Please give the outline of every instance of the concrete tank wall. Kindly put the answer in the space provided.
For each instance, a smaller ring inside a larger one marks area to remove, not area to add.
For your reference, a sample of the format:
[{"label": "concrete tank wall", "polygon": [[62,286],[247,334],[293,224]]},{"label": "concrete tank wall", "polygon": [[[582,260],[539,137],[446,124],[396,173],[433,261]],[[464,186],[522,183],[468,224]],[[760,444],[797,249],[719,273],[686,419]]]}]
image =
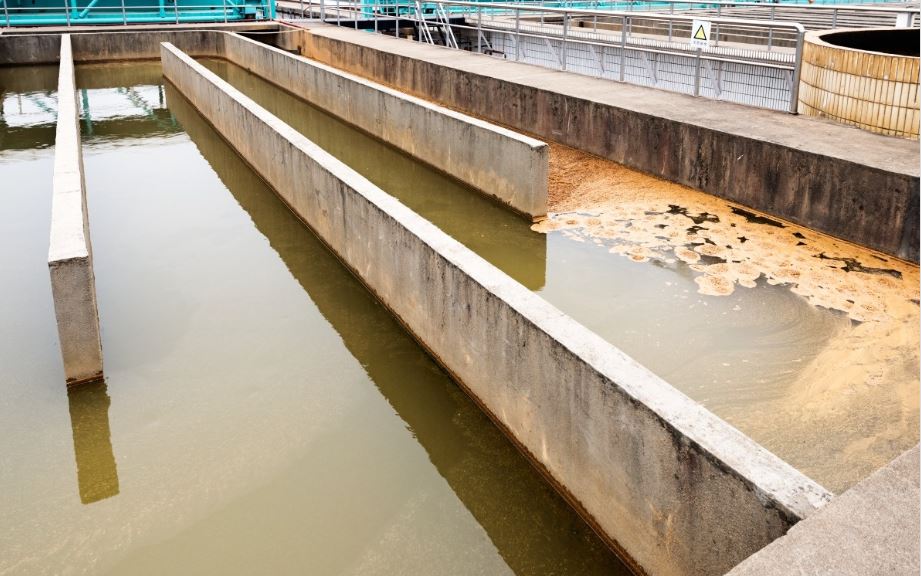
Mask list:
[{"label": "concrete tank wall", "polygon": [[718,575],[787,531],[789,527],[830,499],[829,493],[773,455],[423,219],[172,46],[163,45],[163,73],[293,209],[440,362],[596,529],[647,573],[657,576]]},{"label": "concrete tank wall", "polygon": [[[223,31],[276,31],[280,26],[275,23],[257,23],[251,24],[194,25],[176,25],[166,28],[154,26],[131,27],[100,31],[100,27],[74,27],[69,30],[71,38],[73,59],[78,63],[126,60],[149,60],[160,59],[160,42],[169,41],[196,56],[220,56],[224,36]],[[0,35],[0,65],[24,65],[58,63],[61,35],[52,32],[36,33],[25,33],[20,30]]]},{"label": "concrete tank wall", "polygon": [[66,379],[69,385],[100,379],[103,373],[103,364],[87,206],[74,70],[70,35],[62,35],[60,39],[60,60],[58,94],[58,115],[55,145],[51,224],[48,263],[50,272],[52,292]]},{"label": "concrete tank wall", "polygon": [[813,119],[718,102],[539,68],[490,57],[336,27],[316,27],[302,34],[301,53],[325,63],[485,119],[565,144],[657,176],[677,182],[785,219],[916,263],[919,258],[919,158],[917,144]]},{"label": "concrete tank wall", "polygon": [[159,46],[161,42],[172,42],[194,56],[216,56],[222,53],[224,34],[219,32],[206,30],[182,30],[166,31],[141,32],[134,31],[126,32],[92,33],[73,35],[75,61],[83,63],[125,60],[147,60],[159,58]]},{"label": "concrete tank wall", "polygon": [[417,158],[533,218],[546,215],[549,174],[549,147],[543,142],[459,113],[266,45],[235,35],[226,35],[223,45],[225,58]]},{"label": "concrete tank wall", "polygon": [[0,34],[0,65],[28,65],[57,63],[59,59],[61,42],[61,35],[12,35]]}]

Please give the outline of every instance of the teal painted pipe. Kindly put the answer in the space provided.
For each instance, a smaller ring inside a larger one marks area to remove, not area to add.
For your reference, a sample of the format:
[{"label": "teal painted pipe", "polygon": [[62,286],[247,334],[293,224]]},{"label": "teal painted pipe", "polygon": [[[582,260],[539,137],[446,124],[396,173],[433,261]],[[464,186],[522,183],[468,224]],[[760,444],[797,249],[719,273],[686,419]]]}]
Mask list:
[{"label": "teal painted pipe", "polygon": [[79,13],[78,18],[84,18],[89,12],[96,4],[99,0],[91,0],[91,1],[82,12]]},{"label": "teal painted pipe", "polygon": [[[105,15],[94,15],[82,20],[80,24],[117,24],[125,22],[130,23],[149,23],[164,22],[171,23],[176,21],[175,17],[162,17],[154,13],[138,14],[128,13],[124,19],[121,14]],[[15,17],[11,15],[10,20],[12,26],[37,26],[66,25],[68,21],[65,17],[59,13],[51,15]],[[224,22],[224,16],[223,12],[201,14],[184,14],[180,12],[179,21],[188,23],[199,22]],[[228,16],[226,20],[244,20],[244,15],[234,13]]]},{"label": "teal painted pipe", "polygon": [[[0,0],[4,11],[0,19],[0,26],[64,26],[76,23],[82,24],[155,23],[179,22],[186,23],[230,21],[250,19],[265,20],[275,19],[276,13],[275,0],[219,0],[214,4],[203,5],[189,4],[183,6],[184,0],[175,0],[178,4],[178,11],[167,10],[166,0],[160,0],[152,6],[151,0],[124,0],[124,14],[121,6],[110,6],[111,2],[94,0],[82,7],[78,5],[79,0],[38,0],[37,4],[21,9],[15,0]],[[141,5],[147,10],[140,10]]]}]

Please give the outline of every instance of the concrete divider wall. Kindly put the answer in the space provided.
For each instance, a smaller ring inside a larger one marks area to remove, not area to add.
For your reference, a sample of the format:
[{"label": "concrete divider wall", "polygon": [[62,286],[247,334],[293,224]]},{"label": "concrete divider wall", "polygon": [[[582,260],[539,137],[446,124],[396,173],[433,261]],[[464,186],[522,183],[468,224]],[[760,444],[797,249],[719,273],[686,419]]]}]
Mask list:
[{"label": "concrete divider wall", "polygon": [[825,490],[488,263],[331,156],[174,47],[164,43],[162,53],[164,74],[238,151],[495,420],[601,534],[649,575],[718,575],[782,534],[792,525],[831,498]]},{"label": "concrete divider wall", "polygon": [[16,35],[0,34],[0,65],[29,65],[57,63],[60,55],[61,36],[49,34],[45,35]]},{"label": "concrete divider wall", "polygon": [[531,217],[540,217],[546,215],[549,174],[549,146],[540,141],[382,86],[358,77],[237,35],[226,35],[223,45],[225,58],[299,97],[355,125],[359,128]]},{"label": "concrete divider wall", "polygon": [[833,123],[559,72],[489,57],[335,27],[316,27],[301,35],[301,53],[318,61],[494,122],[560,142],[668,180],[675,181],[797,223],[916,263],[919,259],[919,158],[917,144],[877,135]]},{"label": "concrete divider wall", "polygon": [[135,31],[123,32],[92,33],[73,35],[74,57],[77,62],[97,62],[127,60],[149,60],[159,58],[159,47],[161,42],[171,42],[194,56],[218,56],[222,53],[225,34],[217,31],[209,30],[178,30],[170,31],[161,30],[148,32]]},{"label": "concrete divider wall", "polygon": [[[148,26],[125,30],[121,29],[99,32],[99,27],[86,27],[78,34],[75,26],[70,34],[73,60],[79,63],[130,60],[158,60],[160,56],[160,43],[166,41],[173,43],[194,56],[221,57],[224,35],[223,29],[230,31],[278,30],[279,25],[262,23],[257,24],[231,24],[216,26],[201,25],[197,26],[179,25],[166,29]],[[57,63],[59,58],[61,35],[52,33],[30,34],[16,32],[0,34],[0,65],[24,65]]]},{"label": "concrete divider wall", "polygon": [[58,115],[55,146],[51,226],[48,260],[56,318],[67,383],[74,384],[102,378],[103,369],[101,341],[96,298],[91,245],[77,108],[75,79],[70,35],[60,37],[60,62],[58,92]]}]

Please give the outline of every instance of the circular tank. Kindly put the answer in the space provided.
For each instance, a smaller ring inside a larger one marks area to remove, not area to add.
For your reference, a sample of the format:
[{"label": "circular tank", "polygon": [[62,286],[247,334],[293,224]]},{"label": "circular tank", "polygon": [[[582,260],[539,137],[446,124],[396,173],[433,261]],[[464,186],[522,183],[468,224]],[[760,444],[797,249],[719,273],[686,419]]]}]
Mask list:
[{"label": "circular tank", "polygon": [[852,29],[807,33],[804,42],[798,110],[801,114],[824,117],[882,134],[917,139],[919,134],[919,29]]}]

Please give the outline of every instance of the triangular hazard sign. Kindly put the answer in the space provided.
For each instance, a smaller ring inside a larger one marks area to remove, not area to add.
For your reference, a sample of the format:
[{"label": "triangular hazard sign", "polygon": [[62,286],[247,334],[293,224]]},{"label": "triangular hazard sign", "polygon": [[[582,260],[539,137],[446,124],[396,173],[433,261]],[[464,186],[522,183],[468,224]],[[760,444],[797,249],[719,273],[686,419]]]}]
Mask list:
[{"label": "triangular hazard sign", "polygon": [[697,29],[697,30],[693,36],[694,39],[707,41],[707,39],[705,31],[703,25],[699,25]]}]

